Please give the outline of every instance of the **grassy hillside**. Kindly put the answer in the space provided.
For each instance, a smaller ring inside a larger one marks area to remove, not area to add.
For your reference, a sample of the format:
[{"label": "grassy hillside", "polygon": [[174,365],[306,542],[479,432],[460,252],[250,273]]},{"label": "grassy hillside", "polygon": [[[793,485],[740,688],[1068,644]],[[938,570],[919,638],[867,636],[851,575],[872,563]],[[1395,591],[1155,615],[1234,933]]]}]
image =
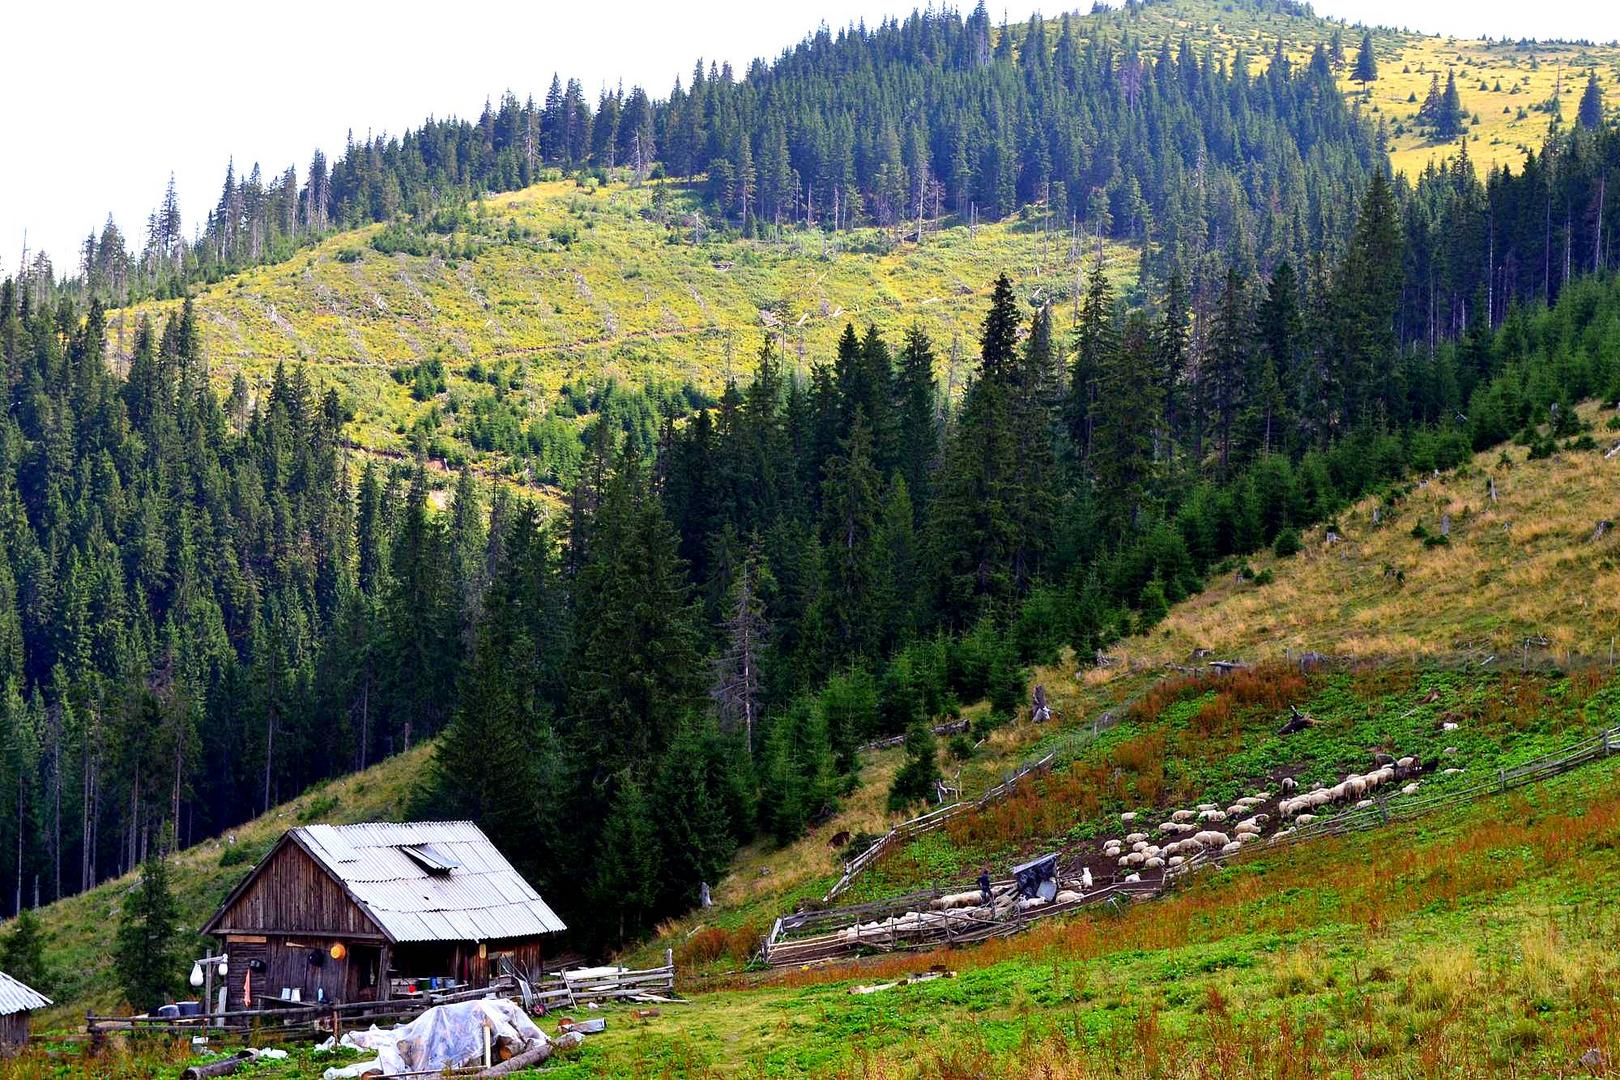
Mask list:
[{"label": "grassy hillside", "polygon": [[[277,362],[305,362],[317,383],[336,386],[354,415],[349,434],[362,448],[404,452],[424,424],[439,453],[500,465],[504,455],[478,451],[469,440],[468,419],[477,407],[495,404],[525,426],[559,404],[564,384],[597,388],[614,378],[635,389],[655,385],[717,393],[730,375],[746,378],[765,334],[774,335],[793,367],[831,356],[845,323],[874,324],[894,337],[915,323],[931,334],[941,355],[941,379],[960,386],[969,373],[985,301],[996,274],[1007,270],[1027,296],[1069,297],[1075,280],[1068,237],[1031,218],[978,226],[931,224],[921,245],[874,228],[839,234],[791,231],[772,241],[727,237],[693,222],[694,202],[685,189],[670,185],[668,206],[653,207],[654,189],[555,181],[485,200],[443,233],[425,226],[410,239],[423,253],[378,250],[382,225],[334,237],[288,262],[238,275],[196,296],[207,354],[223,390],[239,371],[253,388],[266,386]],[[171,302],[113,314],[108,330],[115,354],[128,355],[136,318],[174,309]],[[1109,273],[1126,283],[1135,277],[1135,253],[1109,244]],[[444,384],[413,396],[416,367],[442,364]]]},{"label": "grassy hillside", "polygon": [[1395,170],[1415,177],[1429,162],[1454,153],[1454,145],[1436,145],[1414,122],[1436,73],[1443,89],[1448,71],[1455,71],[1462,108],[1478,120],[1468,126],[1469,152],[1477,166],[1519,165],[1528,150],[1539,150],[1554,114],[1546,106],[1557,94],[1563,123],[1572,125],[1589,73],[1596,71],[1610,112],[1620,110],[1620,46],[1488,41],[1467,36],[1425,35],[1390,27],[1372,29],[1379,79],[1363,86],[1351,80],[1363,28],[1215,0],[1176,0],[1172,3],[1144,5],[1124,21],[1147,42],[1186,36],[1196,50],[1206,46],[1228,60],[1242,47],[1254,70],[1265,68],[1279,40],[1292,63],[1306,60],[1317,43],[1327,44],[1337,28],[1346,57],[1338,79],[1349,101],[1360,101],[1372,117],[1387,122],[1391,163]]},{"label": "grassy hillside", "polygon": [[[976,875],[978,866],[1058,847],[1078,850],[1104,833],[1103,814],[1182,801],[1228,800],[1279,769],[1313,783],[1367,767],[1374,746],[1432,758],[1452,747],[1463,773],[1426,780],[1431,789],[1462,785],[1480,772],[1514,764],[1620,720],[1607,649],[1620,624],[1620,538],[1591,541],[1595,520],[1619,518],[1620,459],[1602,456],[1620,436],[1604,430],[1604,417],[1586,409],[1604,437],[1596,450],[1568,451],[1534,462],[1519,446],[1483,453],[1458,470],[1360,502],[1331,523],[1341,541],[1328,544],[1323,527],[1306,536],[1304,550],[1286,559],[1267,554],[1210,578],[1204,592],[1178,605],[1152,633],[1117,643],[1110,666],[1079,669],[1070,661],[1033,674],[1050,694],[1057,721],[1040,729],[1024,722],[1000,729],[963,767],[963,791],[981,791],[1016,763],[1055,749],[1061,765],[1052,780],[984,815],[960,821],[889,856],[856,882],[850,902]],[[752,848],[717,893],[717,910],[671,922],[654,948],[686,946],[695,959],[714,949],[713,971],[735,967],[773,918],[805,897],[819,897],[837,877],[843,853],[826,842],[840,831],[879,833],[895,816],[882,814],[879,795],[899,761],[893,753],[866,766],[861,792],[842,814],[781,853]],[[1177,673],[1198,649],[1262,664],[1311,650],[1343,658],[1343,668],[1306,677],[1264,667],[1252,685],[1235,688]],[[1274,735],[1288,703],[1297,703],[1319,721],[1316,729],[1284,739]],[[1452,518],[1448,544],[1427,545],[1412,534],[1416,524],[1438,534],[1444,513]],[[1120,724],[1093,740],[1090,721],[1110,710],[1124,715]],[[737,935],[724,953],[718,940],[698,940],[703,927]],[[1547,639],[1524,653],[1525,638]],[[1580,669],[1568,677],[1544,668]]]},{"label": "grassy hillside", "polygon": [[[222,391],[239,372],[253,393],[266,385],[277,362],[303,363],[317,384],[336,387],[353,418],[348,435],[360,449],[390,455],[416,453],[545,485],[558,480],[542,444],[578,427],[582,396],[609,383],[691,397],[716,393],[730,374],[746,375],[764,334],[772,334],[795,366],[828,356],[845,322],[874,323],[893,337],[915,323],[930,332],[940,349],[942,380],[957,387],[966,378],[989,284],[998,272],[1009,272],[1027,297],[1067,298],[1074,282],[1070,239],[1025,215],[971,230],[951,219],[930,223],[921,245],[893,230],[865,229],[839,234],[791,229],[762,240],[710,228],[692,192],[675,184],[639,188],[556,180],[481,201],[464,214],[340,234],[282,264],[246,271],[197,293],[204,341]],[[1209,0],[1175,0],[1079,19],[1082,35],[1129,36],[1151,49],[1183,38],[1229,63],[1241,47],[1254,71],[1264,69],[1278,43],[1296,64],[1338,32],[1348,57],[1338,76],[1345,93],[1387,124],[1393,165],[1411,174],[1453,148],[1430,143],[1413,122],[1433,75],[1456,69],[1463,105],[1478,121],[1469,128],[1470,150],[1477,164],[1515,164],[1542,142],[1552,113],[1537,110],[1558,91],[1569,123],[1589,71],[1598,71],[1613,107],[1620,108],[1620,48],[1564,45],[1516,45],[1378,29],[1379,80],[1364,88],[1349,80],[1360,31],[1328,20]],[[108,328],[113,355],[128,357],[137,318],[174,309],[174,303],[151,303],[112,314]],[[1125,283],[1135,278],[1136,252],[1109,244],[1109,272]]]}]

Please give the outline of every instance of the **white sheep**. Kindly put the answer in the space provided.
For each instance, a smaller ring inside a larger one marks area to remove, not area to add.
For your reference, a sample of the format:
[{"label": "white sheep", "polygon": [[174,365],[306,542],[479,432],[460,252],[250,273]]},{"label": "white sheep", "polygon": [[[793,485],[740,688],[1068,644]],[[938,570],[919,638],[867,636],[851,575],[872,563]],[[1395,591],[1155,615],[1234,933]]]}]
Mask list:
[{"label": "white sheep", "polygon": [[1157,857],[1163,854],[1161,846],[1149,844],[1142,852],[1150,858]]},{"label": "white sheep", "polygon": [[1145,840],[1139,840],[1131,843],[1131,850],[1134,852],[1143,852],[1148,846]]},{"label": "white sheep", "polygon": [[1403,786],[1401,790],[1402,794],[1410,795],[1416,793],[1419,789],[1422,783],[1414,781]]},{"label": "white sheep", "polygon": [[1135,822],[1138,816],[1137,812],[1125,812],[1120,815],[1121,823],[1128,824]]},{"label": "white sheep", "polygon": [[1294,819],[1296,826],[1302,826],[1309,825],[1317,819],[1317,815],[1306,813],[1299,815]]},{"label": "white sheep", "polygon": [[1375,805],[1374,800],[1368,799],[1361,799],[1354,806],[1354,808],[1359,810],[1369,808]]},{"label": "white sheep", "polygon": [[1447,721],[1442,723],[1442,731],[1453,731],[1457,730],[1459,726],[1456,722]]},{"label": "white sheep", "polygon": [[1216,804],[1205,803],[1196,805],[1196,810],[1201,813],[1211,811],[1218,809]]},{"label": "white sheep", "polygon": [[1090,889],[1093,885],[1093,880],[1091,872],[1088,867],[1083,867],[1081,875],[1081,885],[1083,889]]},{"label": "white sheep", "polygon": [[1396,763],[1397,770],[1406,770],[1412,768],[1416,759],[1411,756],[1405,756],[1398,759]]},{"label": "white sheep", "polygon": [[1133,844],[1148,840],[1148,834],[1141,832],[1134,832],[1129,834],[1124,838],[1126,843]]},{"label": "white sheep", "polygon": [[1240,851],[1242,847],[1242,843],[1238,841],[1232,841],[1222,846],[1221,853],[1224,856],[1230,856]]},{"label": "white sheep", "polygon": [[1240,833],[1235,835],[1235,841],[1244,844],[1261,839],[1260,833]]},{"label": "white sheep", "polygon": [[1268,791],[1263,791],[1249,797],[1253,802],[1254,805],[1260,805],[1270,800],[1272,794]]},{"label": "white sheep", "polygon": [[1131,856],[1127,855],[1118,857],[1118,865],[1123,868],[1131,866]]},{"label": "white sheep", "polygon": [[1149,857],[1143,864],[1143,869],[1161,869],[1164,865],[1164,859],[1157,857]]},{"label": "white sheep", "polygon": [[1131,873],[1124,878],[1124,882],[1139,882],[1141,878],[1139,873]]},{"label": "white sheep", "polygon": [[1238,823],[1234,831],[1235,835],[1241,837],[1245,835],[1258,835],[1260,831],[1260,827],[1251,820]]},{"label": "white sheep", "polygon": [[1141,852],[1133,852],[1125,857],[1129,866],[1140,866],[1145,862],[1147,857]]},{"label": "white sheep", "polygon": [[1158,826],[1159,830],[1166,833],[1176,832],[1178,828],[1177,822],[1169,821],[1165,821]]},{"label": "white sheep", "polygon": [[1079,900],[1083,897],[1080,893],[1072,890],[1062,890],[1056,894],[1053,901],[1054,905],[1071,903]]},{"label": "white sheep", "polygon": [[1183,824],[1192,822],[1196,820],[1196,812],[1191,810],[1177,810],[1171,814],[1171,822],[1179,824]]},{"label": "white sheep", "polygon": [[1216,848],[1221,847],[1228,843],[1230,838],[1223,832],[1210,830],[1197,833],[1193,839],[1206,848]]},{"label": "white sheep", "polygon": [[1228,815],[1224,811],[1217,809],[1200,811],[1199,816],[1199,820],[1207,822],[1224,822]]},{"label": "white sheep", "polygon": [[1186,861],[1184,857],[1179,855],[1168,858],[1168,866],[1172,868],[1181,866]]},{"label": "white sheep", "polygon": [[1281,785],[1282,792],[1286,795],[1290,794],[1296,790],[1298,786],[1297,781],[1291,777],[1283,778]]},{"label": "white sheep", "polygon": [[1443,770],[1443,775],[1456,775],[1463,772],[1462,768],[1451,767]]}]

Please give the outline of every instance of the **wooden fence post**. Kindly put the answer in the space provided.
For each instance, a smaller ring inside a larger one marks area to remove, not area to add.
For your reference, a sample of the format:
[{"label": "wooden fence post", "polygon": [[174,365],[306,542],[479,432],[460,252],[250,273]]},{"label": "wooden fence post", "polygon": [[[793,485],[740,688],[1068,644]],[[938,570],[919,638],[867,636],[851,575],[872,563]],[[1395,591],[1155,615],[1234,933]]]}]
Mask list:
[{"label": "wooden fence post", "polygon": [[1506,773],[1505,768],[1503,769],[1499,769],[1499,778],[1500,790],[1503,794],[1508,790],[1507,786]]}]

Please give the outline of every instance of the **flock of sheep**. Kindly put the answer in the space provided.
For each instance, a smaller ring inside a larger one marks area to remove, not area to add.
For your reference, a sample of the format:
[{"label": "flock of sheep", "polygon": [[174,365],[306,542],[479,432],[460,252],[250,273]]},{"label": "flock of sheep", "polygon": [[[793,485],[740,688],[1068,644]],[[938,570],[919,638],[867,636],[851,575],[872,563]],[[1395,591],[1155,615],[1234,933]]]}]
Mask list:
[{"label": "flock of sheep", "polygon": [[[1226,857],[1263,838],[1274,817],[1261,809],[1273,800],[1272,791],[1257,791],[1224,807],[1211,803],[1173,811],[1151,831],[1136,831],[1103,841],[1102,857],[1117,864],[1125,882],[1140,882],[1143,870],[1173,876],[1198,855]],[[1052,899],[1020,897],[1013,882],[993,887],[989,904],[978,889],[935,897],[927,910],[907,912],[840,930],[839,937],[852,944],[918,935],[927,932],[966,932],[986,922],[999,920],[1015,913],[1079,902],[1094,887],[1090,867],[1082,867],[1079,874],[1063,878]],[[1292,777],[1281,780],[1274,816],[1289,826],[1273,832],[1272,839],[1289,835],[1295,828],[1313,823],[1327,807],[1352,804],[1357,808],[1373,805],[1372,792],[1399,783],[1401,795],[1416,793],[1422,781],[1412,778],[1435,766],[1410,756],[1396,758],[1380,753],[1370,772],[1349,774],[1336,785],[1319,784],[1305,792]],[[1144,815],[1135,811],[1120,814],[1122,826],[1137,826]]]}]

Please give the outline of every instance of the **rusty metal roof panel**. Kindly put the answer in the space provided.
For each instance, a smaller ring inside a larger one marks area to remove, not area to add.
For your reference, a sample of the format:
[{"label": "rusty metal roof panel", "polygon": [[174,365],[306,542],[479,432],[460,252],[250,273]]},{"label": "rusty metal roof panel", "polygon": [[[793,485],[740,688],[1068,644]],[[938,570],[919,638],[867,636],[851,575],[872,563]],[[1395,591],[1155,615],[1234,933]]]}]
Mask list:
[{"label": "rusty metal roof panel", "polygon": [[[469,822],[427,822],[419,823],[374,823],[343,826],[309,826],[294,830],[307,849],[332,875],[343,883],[383,929],[397,941],[487,941],[533,936],[565,930],[565,925],[474,824]],[[420,849],[430,844],[442,864],[431,868],[405,849]],[[457,863],[444,870],[442,863]]]}]

